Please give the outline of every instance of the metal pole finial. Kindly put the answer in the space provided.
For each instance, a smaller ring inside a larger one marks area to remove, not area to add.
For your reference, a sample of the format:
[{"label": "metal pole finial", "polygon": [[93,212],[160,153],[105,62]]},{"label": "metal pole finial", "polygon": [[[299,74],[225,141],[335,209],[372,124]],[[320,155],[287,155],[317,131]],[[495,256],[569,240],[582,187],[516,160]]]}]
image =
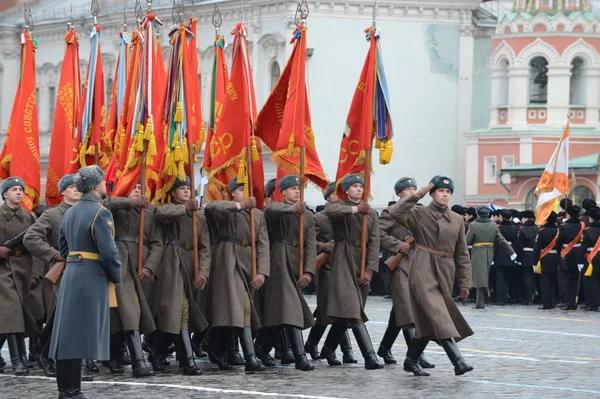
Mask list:
[{"label": "metal pole finial", "polygon": [[375,2],[372,15],[372,27],[375,28],[376,28],[376,22],[378,11],[378,0],[375,0]]},{"label": "metal pole finial", "polygon": [[183,23],[183,15],[184,7],[183,0],[177,1],[179,0],[173,0],[172,13],[172,20],[174,24],[179,24]]},{"label": "metal pole finial", "polygon": [[305,24],[307,18],[309,14],[309,9],[308,4],[306,0],[299,0],[295,16],[295,23],[298,24]]},{"label": "metal pole finial", "polygon": [[147,0],[147,11],[148,13],[152,12],[152,0]]},{"label": "metal pole finial", "polygon": [[30,33],[33,31],[34,25],[33,16],[30,8],[27,2],[25,2],[24,13],[25,26],[26,32]]},{"label": "metal pole finial", "polygon": [[123,4],[123,32],[126,32],[127,30],[127,4],[125,1]]},{"label": "metal pole finial", "polygon": [[195,20],[196,17],[196,5],[194,0],[192,0],[192,15]]},{"label": "metal pole finial", "polygon": [[213,25],[215,28],[216,34],[219,35],[220,33],[220,28],[222,24],[222,16],[219,9],[217,4],[215,4],[212,21]]},{"label": "metal pole finial", "polygon": [[97,16],[98,16],[100,11],[100,7],[98,1],[99,0],[92,0],[91,3],[91,13],[94,18],[94,24],[97,25]]},{"label": "metal pole finial", "polygon": [[141,22],[143,17],[143,11],[141,3],[141,0],[136,0],[135,11],[134,10],[135,15],[138,25],[138,27],[141,26]]},{"label": "metal pole finial", "polygon": [[70,1],[69,4],[69,18],[67,23],[68,29],[69,31],[74,29],[74,25],[75,21],[74,19],[72,3]]},{"label": "metal pole finial", "polygon": [[243,0],[240,0],[240,22],[244,23],[244,4]]}]

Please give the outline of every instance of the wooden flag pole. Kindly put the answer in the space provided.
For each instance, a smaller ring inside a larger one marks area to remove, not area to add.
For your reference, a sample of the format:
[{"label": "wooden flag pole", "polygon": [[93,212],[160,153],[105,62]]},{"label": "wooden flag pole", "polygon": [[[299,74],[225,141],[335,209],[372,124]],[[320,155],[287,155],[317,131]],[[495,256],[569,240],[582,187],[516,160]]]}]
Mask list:
[{"label": "wooden flag pole", "polygon": [[[305,215],[300,213],[299,218],[299,240],[298,238],[299,246],[299,253],[298,278],[302,278],[304,272],[303,268],[304,258],[304,243],[305,239],[304,234],[304,229]],[[300,174],[300,201],[303,202],[304,200],[304,195],[305,163],[305,147],[303,144],[300,148],[300,158],[299,162]]]},{"label": "wooden flag pole", "polygon": [[[197,281],[199,274],[198,244],[196,211],[196,209],[192,213],[192,238],[193,260],[193,265],[194,281]],[[193,147],[193,143],[188,143],[189,164],[190,176],[190,184],[191,194],[193,197],[195,190],[194,167],[194,162],[195,156]]]},{"label": "wooden flag pole", "polygon": [[[362,219],[361,252],[360,275],[361,281],[364,277],[366,268],[367,246],[368,215],[364,214]],[[371,170],[371,157],[372,149],[368,148],[366,151],[365,169],[363,199],[364,203],[368,203],[369,199],[370,176]]]},{"label": "wooden flag pole", "polygon": [[[255,216],[254,208],[249,209],[250,222],[250,232],[251,254],[252,280],[255,280],[257,276],[256,244]],[[247,153],[247,180],[249,197],[253,197],[253,170],[252,149],[251,145],[247,147],[246,155]]]},{"label": "wooden flag pole", "polygon": [[[138,238],[137,267],[138,275],[142,272],[143,266],[144,233],[145,217],[145,212],[143,208],[140,209],[139,226]],[[147,145],[146,140],[143,140],[143,144],[141,172],[141,191],[140,195],[141,197],[145,196],[146,192],[146,164],[145,160],[147,151]]]}]

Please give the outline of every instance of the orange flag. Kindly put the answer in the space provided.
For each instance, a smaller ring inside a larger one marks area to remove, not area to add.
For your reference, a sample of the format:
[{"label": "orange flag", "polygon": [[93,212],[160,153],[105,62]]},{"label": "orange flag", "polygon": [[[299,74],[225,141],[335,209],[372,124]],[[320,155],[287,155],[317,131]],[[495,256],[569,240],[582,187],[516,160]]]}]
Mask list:
[{"label": "orange flag", "polygon": [[[208,179],[219,184],[225,185],[236,176],[239,183],[248,183],[248,167],[252,167],[253,177],[253,194],[257,199],[257,207],[262,208],[264,204],[264,176],[259,142],[252,137],[252,129],[253,117],[256,113],[256,105],[252,74],[248,54],[246,25],[239,22],[232,32],[234,36],[231,74],[226,90],[220,121],[212,136],[210,146],[211,170]],[[248,166],[248,148],[251,148],[252,165]]]},{"label": "orange flag", "polygon": [[36,74],[35,53],[37,46],[30,33],[23,31],[21,38],[21,68],[20,79],[8,129],[1,156],[2,164],[0,171],[0,178],[5,179],[12,176],[18,176],[24,180],[25,190],[22,205],[25,209],[31,210],[40,204],[40,165],[38,121],[36,91]]},{"label": "orange flag", "polygon": [[72,151],[72,144],[75,133],[80,100],[80,94],[79,45],[78,36],[74,30],[68,30],[65,35],[66,48],[61,71],[57,97],[57,105],[55,109],[49,153],[45,195],[46,205],[50,206],[60,204],[63,198],[58,189],[58,183],[61,177],[69,172],[71,167],[70,162]]},{"label": "orange flag", "polygon": [[[200,96],[200,83],[198,77],[197,29],[198,25],[198,18],[190,18],[189,29],[193,35],[187,44],[186,54],[187,60],[183,63],[185,77],[184,78],[185,101],[187,120],[187,136],[188,142],[195,145],[195,153],[199,153],[205,140],[205,132],[202,117]],[[187,173],[190,173],[188,169]]]}]

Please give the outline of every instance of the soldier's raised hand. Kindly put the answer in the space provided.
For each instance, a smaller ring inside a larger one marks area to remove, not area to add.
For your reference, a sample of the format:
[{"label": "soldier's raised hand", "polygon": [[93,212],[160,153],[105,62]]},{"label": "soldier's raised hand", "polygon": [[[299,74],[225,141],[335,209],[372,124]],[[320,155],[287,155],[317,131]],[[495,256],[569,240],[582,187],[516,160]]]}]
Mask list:
[{"label": "soldier's raised hand", "polygon": [[195,211],[199,209],[199,205],[197,200],[195,198],[191,198],[183,204],[186,210],[186,211],[190,212]]},{"label": "soldier's raised hand", "polygon": [[131,200],[132,202],[132,206],[136,208],[144,208],[148,207],[149,202],[147,197],[142,195],[137,197],[136,197]]},{"label": "soldier's raised hand", "polygon": [[428,193],[433,189],[434,185],[435,184],[431,183],[424,187],[423,187],[417,191],[414,195],[418,198],[421,199]]},{"label": "soldier's raised hand", "polygon": [[302,201],[298,201],[293,205],[294,213],[299,214],[303,214],[306,210],[306,202]]},{"label": "soldier's raised hand", "polygon": [[370,205],[369,204],[365,202],[361,202],[361,203],[357,205],[357,212],[361,214],[369,214],[371,209]]},{"label": "soldier's raised hand", "polygon": [[256,206],[256,198],[254,197],[248,197],[241,203],[242,207],[242,209],[248,209],[255,208]]}]

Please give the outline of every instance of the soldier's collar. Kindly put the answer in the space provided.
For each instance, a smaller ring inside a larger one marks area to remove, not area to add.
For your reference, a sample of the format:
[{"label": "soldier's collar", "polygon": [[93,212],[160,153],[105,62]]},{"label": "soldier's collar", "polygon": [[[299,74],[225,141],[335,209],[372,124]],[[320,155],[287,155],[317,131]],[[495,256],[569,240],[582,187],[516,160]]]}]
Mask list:
[{"label": "soldier's collar", "polygon": [[99,203],[103,200],[102,199],[100,196],[90,192],[82,194],[81,199],[81,201],[90,201]]},{"label": "soldier's collar", "polygon": [[430,212],[433,217],[437,220],[441,219],[442,217],[451,222],[451,217],[449,213],[449,207],[447,206],[442,207],[438,206],[433,202],[431,202],[428,206]]}]

